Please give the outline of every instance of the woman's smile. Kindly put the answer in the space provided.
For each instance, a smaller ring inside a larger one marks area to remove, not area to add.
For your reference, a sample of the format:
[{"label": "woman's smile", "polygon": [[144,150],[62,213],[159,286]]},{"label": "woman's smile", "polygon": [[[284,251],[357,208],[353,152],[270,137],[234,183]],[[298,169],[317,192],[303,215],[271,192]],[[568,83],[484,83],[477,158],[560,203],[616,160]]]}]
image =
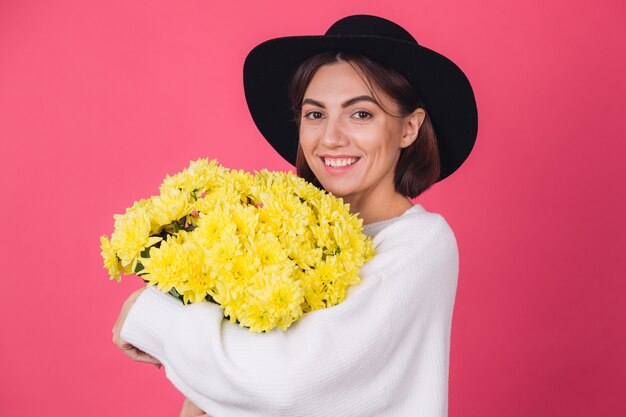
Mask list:
[{"label": "woman's smile", "polygon": [[340,174],[351,171],[355,166],[360,158],[351,156],[341,155],[322,155],[320,157],[323,163],[326,170],[329,174]]}]

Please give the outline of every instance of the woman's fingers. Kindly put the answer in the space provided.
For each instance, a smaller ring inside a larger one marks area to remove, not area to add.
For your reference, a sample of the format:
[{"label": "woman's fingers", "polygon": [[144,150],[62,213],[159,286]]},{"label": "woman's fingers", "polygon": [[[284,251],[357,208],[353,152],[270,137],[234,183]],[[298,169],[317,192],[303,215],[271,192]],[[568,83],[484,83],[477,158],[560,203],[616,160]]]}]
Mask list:
[{"label": "woman's fingers", "polygon": [[185,398],[182,407],[179,417],[211,417],[199,408],[192,402],[189,399]]},{"label": "woman's fingers", "polygon": [[132,359],[136,361],[155,365],[157,368],[161,368],[161,363],[155,358],[123,340],[121,337],[121,330],[127,315],[134,303],[145,289],[144,287],[131,294],[127,300],[124,303],[112,331],[113,334],[112,339],[113,343],[125,354]]},{"label": "woman's fingers", "polygon": [[134,361],[146,363],[154,365],[159,369],[162,365],[157,359],[150,355],[127,343],[119,348],[129,357]]}]

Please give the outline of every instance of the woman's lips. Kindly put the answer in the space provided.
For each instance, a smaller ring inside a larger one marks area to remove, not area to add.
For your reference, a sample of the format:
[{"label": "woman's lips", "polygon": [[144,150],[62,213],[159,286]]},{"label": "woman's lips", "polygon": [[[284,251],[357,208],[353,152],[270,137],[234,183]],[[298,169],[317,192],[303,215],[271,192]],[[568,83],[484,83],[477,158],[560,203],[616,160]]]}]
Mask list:
[{"label": "woman's lips", "polygon": [[360,158],[348,155],[328,155],[324,156],[320,156],[323,165],[327,172],[332,173],[344,173],[350,171],[356,164]]}]

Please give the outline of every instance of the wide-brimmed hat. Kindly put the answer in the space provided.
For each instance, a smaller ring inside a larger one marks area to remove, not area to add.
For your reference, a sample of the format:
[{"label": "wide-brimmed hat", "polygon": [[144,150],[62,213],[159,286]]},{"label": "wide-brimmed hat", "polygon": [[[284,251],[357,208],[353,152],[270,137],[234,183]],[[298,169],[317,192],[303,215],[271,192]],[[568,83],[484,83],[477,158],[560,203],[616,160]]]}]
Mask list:
[{"label": "wide-brimmed hat", "polygon": [[323,36],[294,36],[271,39],[256,46],[247,56],[244,66],[244,86],[247,103],[255,124],[266,139],[283,158],[295,165],[298,139],[298,129],[294,119],[288,91],[290,81],[299,65],[315,54],[344,51],[364,55],[383,65],[393,69],[406,78],[422,101],[433,125],[438,143],[441,162],[440,180],[450,175],[466,160],[474,145],[477,133],[477,111],[475,99],[470,83],[458,66],[442,55],[422,46],[402,27],[388,20],[379,17],[366,15],[354,15],[342,19],[333,24]]}]

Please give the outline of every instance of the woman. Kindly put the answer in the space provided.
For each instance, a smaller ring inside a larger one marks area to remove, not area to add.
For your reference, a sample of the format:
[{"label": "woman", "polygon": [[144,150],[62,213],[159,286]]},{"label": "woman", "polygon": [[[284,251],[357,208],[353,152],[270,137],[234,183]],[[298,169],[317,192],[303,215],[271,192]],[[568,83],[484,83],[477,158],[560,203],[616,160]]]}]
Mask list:
[{"label": "woman", "polygon": [[246,96],[255,124],[274,148],[297,167],[297,173],[345,200],[364,219],[364,232],[372,236],[377,255],[361,269],[362,284],[350,289],[347,300],[334,307],[309,313],[287,331],[256,334],[224,322],[220,308],[212,304],[183,305],[153,288],[133,294],[126,302],[114,329],[114,342],[135,360],[164,365],[168,377],[187,398],[182,415],[193,415],[199,408],[214,416],[446,416],[450,327],[458,272],[458,253],[454,236],[444,219],[409,200],[456,170],[468,156],[475,140],[477,127],[476,106],[471,86],[459,68],[445,57],[418,45],[409,33],[396,24],[376,16],[349,16],[335,23],[324,36],[291,37],[270,40],[254,48],[243,67]]}]

